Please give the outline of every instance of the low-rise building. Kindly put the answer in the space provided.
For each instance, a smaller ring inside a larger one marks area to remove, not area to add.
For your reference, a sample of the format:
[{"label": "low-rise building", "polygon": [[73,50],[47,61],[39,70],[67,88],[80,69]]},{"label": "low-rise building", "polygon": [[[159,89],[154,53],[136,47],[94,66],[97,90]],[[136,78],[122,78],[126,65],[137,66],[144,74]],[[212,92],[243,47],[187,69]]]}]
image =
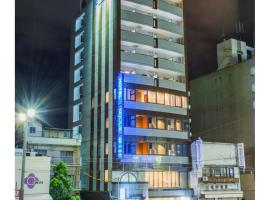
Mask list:
[{"label": "low-rise building", "polygon": [[[73,133],[73,131],[69,129],[50,128],[42,127],[41,123],[35,122],[29,122],[27,126],[23,129],[27,132],[27,152],[34,152],[39,155],[47,156],[51,157],[51,175],[52,173],[53,166],[62,161],[66,163],[68,168],[68,172],[71,177],[72,183],[73,188],[75,192],[80,192],[80,148],[81,142],[80,135]],[[17,141],[23,141],[19,139],[22,134],[19,133],[23,131],[18,131],[17,137]]]},{"label": "low-rise building", "polygon": [[219,200],[223,199],[230,200],[242,200],[243,196],[243,193],[241,189],[240,174],[240,169],[245,167],[244,153],[243,144],[222,143],[204,142],[199,139],[192,143],[192,152],[193,169],[190,173],[190,187],[194,189],[195,195],[201,200]]},{"label": "low-rise building", "polygon": [[[25,164],[24,183],[24,200],[36,200],[40,199],[45,200],[52,200],[52,198],[49,194],[50,172],[50,164],[51,158],[46,156],[36,156],[32,155],[26,156]],[[20,193],[21,189],[21,181],[22,159],[22,151],[18,150],[17,152],[16,150],[15,163],[15,187],[16,195],[15,199],[18,200],[19,198]]]}]

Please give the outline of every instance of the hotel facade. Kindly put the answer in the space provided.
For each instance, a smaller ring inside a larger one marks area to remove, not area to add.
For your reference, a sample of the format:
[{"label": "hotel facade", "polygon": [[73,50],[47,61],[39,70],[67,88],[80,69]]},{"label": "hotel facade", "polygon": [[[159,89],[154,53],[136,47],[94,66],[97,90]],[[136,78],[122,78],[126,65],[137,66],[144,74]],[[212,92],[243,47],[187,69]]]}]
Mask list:
[{"label": "hotel facade", "polygon": [[70,104],[69,124],[75,134],[82,134],[81,151],[81,187],[82,191],[108,192],[114,197],[122,199],[168,199],[172,200],[191,199],[194,191],[188,188],[188,174],[191,169],[190,156],[189,106],[187,80],[187,69],[185,63],[183,8],[183,2],[179,0],[109,0],[97,1],[83,2],[83,7],[80,14],[74,22],[72,30],[70,78]]}]

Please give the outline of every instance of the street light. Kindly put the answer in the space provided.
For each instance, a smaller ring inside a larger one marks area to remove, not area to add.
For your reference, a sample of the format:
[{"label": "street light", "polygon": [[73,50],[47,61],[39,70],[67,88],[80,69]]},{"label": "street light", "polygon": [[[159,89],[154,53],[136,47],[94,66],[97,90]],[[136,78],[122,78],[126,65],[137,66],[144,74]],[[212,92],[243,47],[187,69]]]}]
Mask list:
[{"label": "street light", "polygon": [[36,113],[35,109],[28,109],[26,113],[28,114],[23,113],[19,113],[18,116],[19,121],[21,122],[27,122],[25,123],[24,123],[23,132],[23,149],[22,162],[21,179],[20,197],[19,200],[24,200],[24,182],[25,164],[26,154],[27,146],[27,142],[28,126],[28,122],[32,120],[33,120],[34,116],[35,118]]}]

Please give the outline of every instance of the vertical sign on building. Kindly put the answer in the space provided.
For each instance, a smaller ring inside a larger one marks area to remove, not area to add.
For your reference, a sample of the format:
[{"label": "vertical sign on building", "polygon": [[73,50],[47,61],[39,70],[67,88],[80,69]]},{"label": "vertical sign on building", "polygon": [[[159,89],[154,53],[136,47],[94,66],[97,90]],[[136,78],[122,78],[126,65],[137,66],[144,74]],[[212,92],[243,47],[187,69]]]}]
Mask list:
[{"label": "vertical sign on building", "polygon": [[239,168],[240,168],[244,169],[245,167],[245,160],[244,147],[244,143],[238,143],[237,146],[237,150],[238,164]]},{"label": "vertical sign on building", "polygon": [[123,74],[121,73],[118,74],[117,91],[117,127],[117,156],[118,158],[122,158],[123,152]]},{"label": "vertical sign on building", "polygon": [[196,141],[192,142],[191,146],[192,166],[193,169],[198,169],[203,168],[204,165],[203,162],[202,150],[203,142],[201,138],[198,138]]}]

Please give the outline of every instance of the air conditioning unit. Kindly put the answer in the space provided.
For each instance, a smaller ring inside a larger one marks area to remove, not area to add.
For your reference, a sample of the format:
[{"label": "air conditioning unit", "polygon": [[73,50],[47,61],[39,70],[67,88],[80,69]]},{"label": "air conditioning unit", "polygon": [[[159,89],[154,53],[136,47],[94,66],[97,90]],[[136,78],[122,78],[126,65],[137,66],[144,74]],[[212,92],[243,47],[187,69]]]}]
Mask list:
[{"label": "air conditioning unit", "polygon": [[208,181],[208,177],[207,176],[203,176],[203,181]]}]

